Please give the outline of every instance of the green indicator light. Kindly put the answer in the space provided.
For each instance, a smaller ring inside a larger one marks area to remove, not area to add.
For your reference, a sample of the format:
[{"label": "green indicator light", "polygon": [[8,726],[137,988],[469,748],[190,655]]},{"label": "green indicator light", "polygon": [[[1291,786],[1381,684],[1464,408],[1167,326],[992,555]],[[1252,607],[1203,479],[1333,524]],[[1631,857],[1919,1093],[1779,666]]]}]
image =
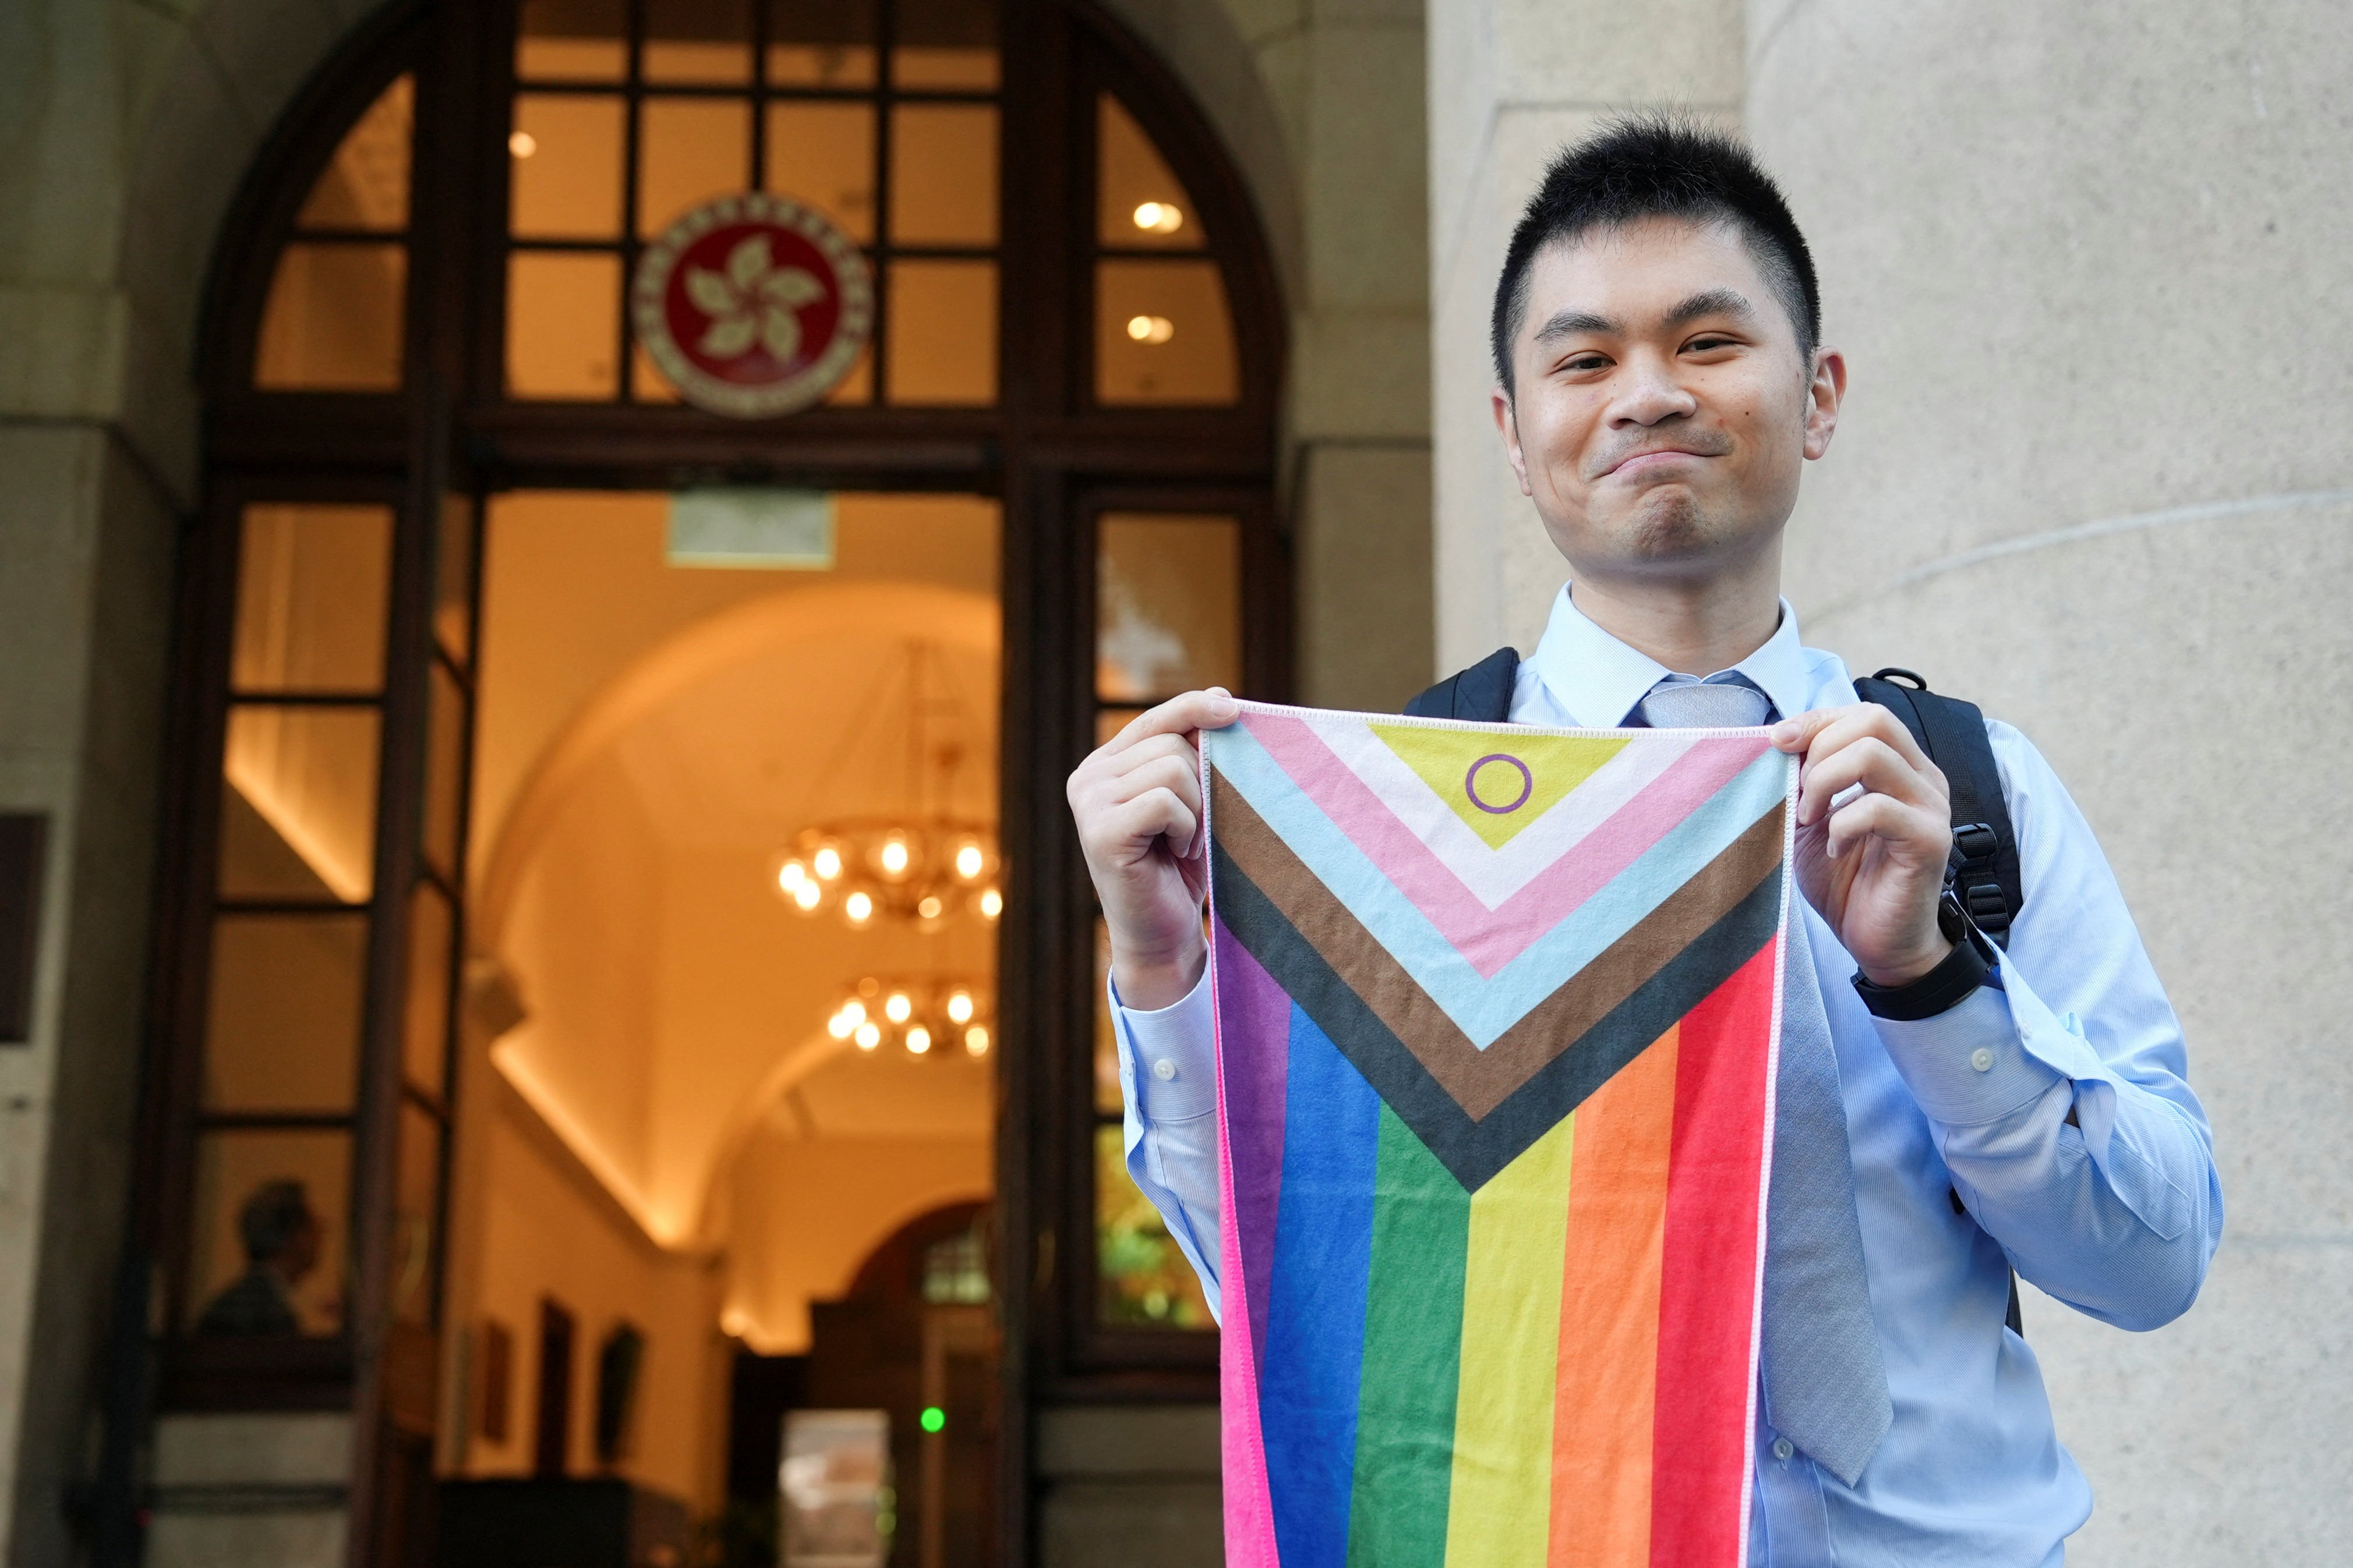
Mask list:
[{"label": "green indicator light", "polygon": [[927,1406],[922,1411],[919,1420],[923,1430],[933,1435],[941,1432],[945,1425],[945,1415],[943,1409],[937,1406]]}]

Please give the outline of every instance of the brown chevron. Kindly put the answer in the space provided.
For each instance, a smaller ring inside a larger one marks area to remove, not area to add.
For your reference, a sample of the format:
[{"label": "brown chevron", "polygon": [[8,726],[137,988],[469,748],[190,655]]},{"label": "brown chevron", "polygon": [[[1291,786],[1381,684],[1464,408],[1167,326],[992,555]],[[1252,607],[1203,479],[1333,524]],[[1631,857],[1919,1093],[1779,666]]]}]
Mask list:
[{"label": "brown chevron", "polygon": [[1641,921],[1482,1051],[1382,944],[1297,857],[1221,773],[1210,776],[1213,838],[1240,869],[1473,1121],[1483,1118],[1578,1040],[1776,871],[1782,854],[1784,805],[1778,804]]}]

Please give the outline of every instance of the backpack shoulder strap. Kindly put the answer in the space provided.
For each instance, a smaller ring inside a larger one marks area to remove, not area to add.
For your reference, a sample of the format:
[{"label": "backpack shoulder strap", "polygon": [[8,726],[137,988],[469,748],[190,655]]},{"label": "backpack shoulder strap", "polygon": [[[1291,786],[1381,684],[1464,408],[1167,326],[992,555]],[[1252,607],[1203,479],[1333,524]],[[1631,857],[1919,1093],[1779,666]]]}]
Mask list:
[{"label": "backpack shoulder strap", "polygon": [[1407,704],[1403,711],[1409,716],[1490,722],[1507,722],[1521,656],[1508,646],[1424,690]]},{"label": "backpack shoulder strap", "polygon": [[2023,889],[2016,835],[2006,805],[1981,710],[1973,703],[1929,690],[1920,675],[1899,668],[1888,668],[1853,682],[1861,699],[1889,709],[1946,775],[1950,791],[1955,891],[1980,930],[2005,947],[2010,924],[2022,907]]}]

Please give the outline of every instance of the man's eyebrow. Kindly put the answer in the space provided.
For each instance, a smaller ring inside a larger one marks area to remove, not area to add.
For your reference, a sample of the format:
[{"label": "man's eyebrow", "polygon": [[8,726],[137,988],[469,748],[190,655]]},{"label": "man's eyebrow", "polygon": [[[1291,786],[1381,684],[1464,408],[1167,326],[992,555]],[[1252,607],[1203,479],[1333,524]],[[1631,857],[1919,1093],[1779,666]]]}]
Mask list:
[{"label": "man's eyebrow", "polygon": [[1757,310],[1746,296],[1732,289],[1721,288],[1701,291],[1688,297],[1669,311],[1662,324],[1670,328],[1684,326],[1701,318],[1715,315],[1726,315],[1744,320],[1755,319]]},{"label": "man's eyebrow", "polygon": [[1564,310],[1551,316],[1535,334],[1535,341],[1540,344],[1580,333],[1623,334],[1623,324],[1612,318],[1584,310]]}]

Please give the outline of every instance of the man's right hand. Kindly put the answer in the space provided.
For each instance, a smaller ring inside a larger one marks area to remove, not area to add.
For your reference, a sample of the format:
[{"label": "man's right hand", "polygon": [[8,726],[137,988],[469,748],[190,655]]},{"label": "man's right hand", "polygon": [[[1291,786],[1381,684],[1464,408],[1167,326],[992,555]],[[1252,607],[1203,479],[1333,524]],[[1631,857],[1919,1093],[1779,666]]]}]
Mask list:
[{"label": "man's right hand", "polygon": [[1200,907],[1208,884],[1196,732],[1229,724],[1239,716],[1239,704],[1223,688],[1185,693],[1143,713],[1088,757],[1070,777],[1066,791],[1089,871],[1106,919],[1113,967],[1123,1004],[1139,1011],[1156,1011],[1181,999],[1198,983],[1207,963]]}]

